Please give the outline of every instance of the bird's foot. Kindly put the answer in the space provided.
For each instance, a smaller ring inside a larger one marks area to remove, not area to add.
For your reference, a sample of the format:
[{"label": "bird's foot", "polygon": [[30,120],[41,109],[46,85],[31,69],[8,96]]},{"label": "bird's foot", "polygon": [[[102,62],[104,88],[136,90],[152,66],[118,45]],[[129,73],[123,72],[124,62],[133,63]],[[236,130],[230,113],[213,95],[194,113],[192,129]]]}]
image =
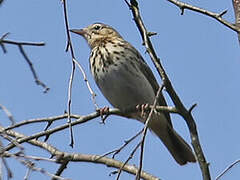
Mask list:
[{"label": "bird's foot", "polygon": [[137,105],[136,108],[138,111],[141,111],[141,116],[144,117],[148,114],[146,114],[146,109],[148,109],[150,105],[148,104],[140,104],[142,105]]},{"label": "bird's foot", "polygon": [[105,106],[105,107],[98,109],[97,108],[97,112],[99,112],[100,113],[101,121],[100,123],[102,124],[106,124],[105,123],[106,118],[109,116],[109,107]]}]

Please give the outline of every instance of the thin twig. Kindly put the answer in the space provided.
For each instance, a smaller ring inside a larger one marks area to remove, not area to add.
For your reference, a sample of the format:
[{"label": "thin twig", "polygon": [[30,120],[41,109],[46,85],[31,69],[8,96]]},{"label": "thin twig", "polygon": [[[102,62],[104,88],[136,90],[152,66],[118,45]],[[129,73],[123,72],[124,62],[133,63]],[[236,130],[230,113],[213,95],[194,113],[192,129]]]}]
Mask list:
[{"label": "thin twig", "polygon": [[[6,161],[4,158],[3,153],[4,153],[3,146],[2,142],[0,140],[0,155],[2,162],[2,163],[7,171],[7,178],[9,179],[13,177],[13,174]],[[2,177],[1,175],[0,178]],[[2,169],[1,170],[2,172]]]},{"label": "thin twig", "polygon": [[[22,121],[11,126],[5,128],[5,130],[8,130],[23,126],[25,125],[37,123],[47,122],[51,122],[64,119],[68,117],[68,115],[67,114],[63,114],[63,115],[54,116],[50,117],[38,118],[26,120]],[[78,115],[71,114],[71,118],[78,119],[82,116]]]},{"label": "thin twig", "polygon": [[95,99],[96,95],[92,88],[91,87],[86,75],[86,74],[79,62],[75,59],[73,57],[73,60],[79,68],[83,76],[83,78],[86,83],[88,89],[91,95],[92,99],[94,105],[96,110],[100,108],[99,107],[96,102],[96,97]]},{"label": "thin twig", "polygon": [[26,180],[29,178],[31,172],[32,172],[31,168],[27,168],[26,174],[25,175],[23,179]]},{"label": "thin twig", "polygon": [[[19,148],[20,152],[22,152],[23,154],[24,149],[25,148],[14,139],[11,137],[7,135],[6,131],[2,131],[1,133],[0,131],[0,136],[1,136],[5,139],[13,144],[14,144],[14,146]],[[1,149],[1,153],[4,152],[5,152],[5,151]]]},{"label": "thin twig", "polygon": [[5,46],[5,44],[8,44],[17,45],[21,53],[28,64],[33,75],[35,81],[37,85],[43,86],[44,90],[43,92],[46,93],[50,88],[45,85],[42,81],[40,81],[35,70],[31,61],[28,57],[23,48],[23,46],[43,46],[46,44],[43,42],[35,42],[37,43],[31,42],[20,42],[8,40],[3,39],[10,33],[5,33],[0,39],[0,44],[4,53],[6,53],[7,52]]},{"label": "thin twig", "polygon": [[124,141],[124,143],[121,147],[106,153],[105,154],[100,156],[99,158],[101,158],[110,155],[108,154],[113,154],[112,157],[114,159],[116,155],[122,151],[122,149],[123,149],[131,142],[143,132],[143,129],[140,131],[135,135],[129,139]]},{"label": "thin twig", "polygon": [[[138,148],[140,147],[141,143],[140,141],[135,148],[133,150],[126,161],[124,162],[120,168],[119,167],[118,174],[116,180],[119,180],[121,173],[124,167],[133,157],[133,156]],[[139,170],[138,168],[138,170],[137,173]]]},{"label": "thin twig", "polygon": [[[70,162],[68,161],[64,161],[60,166],[55,174],[56,176],[60,176],[67,167],[67,164]],[[58,180],[56,178],[52,178],[52,180]]]},{"label": "thin twig", "polygon": [[12,114],[6,107],[1,104],[0,105],[0,109],[1,109],[5,112],[12,124],[12,125],[15,124],[15,121]]},{"label": "thin twig", "polygon": [[224,12],[216,13],[212,12],[195,6],[182,2],[178,0],[166,0],[172,3],[180,8],[182,13],[181,13],[182,15],[185,9],[186,9],[197,12],[210,17],[215,19],[222,24],[231,29],[237,32],[238,33],[240,33],[240,29],[238,27],[231,23],[223,19],[222,17],[226,12],[226,10],[222,11]]},{"label": "thin twig", "polygon": [[135,178],[136,180],[140,180],[140,176],[143,164],[144,147],[145,140],[147,132],[148,127],[152,117],[154,111],[158,101],[160,95],[162,91],[164,86],[162,86],[164,85],[160,86],[158,90],[155,98],[154,101],[153,105],[149,114],[145,123],[142,137],[141,142],[140,161],[139,159],[139,168]]},{"label": "thin twig", "polygon": [[58,176],[48,172],[48,171],[42,168],[36,167],[35,163],[32,162],[28,160],[23,159],[19,157],[14,154],[12,154],[11,157],[15,158],[17,160],[22,164],[28,168],[32,170],[30,171],[36,171],[48,176],[52,178],[54,178],[58,180],[69,180],[69,179]]},{"label": "thin twig", "polygon": [[11,33],[8,32],[4,34],[3,35],[0,39],[0,44],[3,51],[3,53],[7,53],[6,47],[5,47],[4,43],[1,42]]},{"label": "thin twig", "polygon": [[[57,161],[55,159],[51,159],[43,157],[34,156],[30,156],[20,153],[15,153],[16,156],[27,159],[31,160],[40,161],[55,162]],[[6,153],[8,152],[4,152],[4,155],[8,155]]]},{"label": "thin twig", "polygon": [[67,12],[67,4],[65,0],[63,0],[62,3],[63,3],[64,17],[66,31],[67,37],[67,47],[71,48],[70,49],[71,54],[72,58],[72,67],[71,74],[69,79],[68,94],[68,101],[67,106],[68,112],[67,110],[68,116],[68,121],[67,121],[69,125],[70,135],[70,145],[72,148],[74,144],[73,131],[71,124],[71,108],[72,94],[72,90],[73,80],[75,72],[75,65],[74,58],[75,60],[74,52],[71,41],[71,39],[69,31],[69,26]]},{"label": "thin twig", "polygon": [[0,43],[7,44],[17,45],[26,46],[43,46],[46,44],[43,42],[26,42],[16,41],[8,40],[0,39]]},{"label": "thin twig", "polygon": [[6,161],[3,157],[1,158],[5,168],[6,168],[7,172],[7,178],[9,179],[13,177],[13,174]]},{"label": "thin twig", "polygon": [[240,163],[240,159],[235,161],[227,167],[221,174],[216,177],[216,180],[218,180],[232,168],[239,163]]},{"label": "thin twig", "polygon": [[47,92],[50,88],[45,85],[42,81],[40,81],[38,77],[31,61],[28,57],[23,48],[22,45],[18,45],[20,51],[24,58],[28,64],[35,80],[36,84],[42,86],[44,89],[44,93],[48,93]]}]

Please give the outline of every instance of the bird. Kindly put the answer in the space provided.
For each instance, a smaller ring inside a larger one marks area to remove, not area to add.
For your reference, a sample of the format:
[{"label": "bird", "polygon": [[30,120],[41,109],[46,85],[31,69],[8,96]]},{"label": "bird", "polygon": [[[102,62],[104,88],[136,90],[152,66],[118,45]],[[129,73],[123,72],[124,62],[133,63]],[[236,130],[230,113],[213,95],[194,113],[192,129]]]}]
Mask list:
[{"label": "bird", "polygon": [[[144,60],[140,53],[128,42],[111,26],[103,23],[95,23],[81,29],[70,29],[70,32],[80,35],[86,40],[91,50],[89,59],[91,72],[97,85],[104,96],[112,106],[123,111],[129,108],[135,107],[139,105],[153,104],[157,92],[159,88],[159,85],[150,68]],[[171,120],[170,114],[167,112],[155,112],[153,114],[148,127],[161,140],[177,163],[183,165],[189,162],[197,162],[191,147],[187,143],[174,129]],[[139,112],[135,112],[127,115],[128,118],[135,119],[143,123],[145,123],[147,115],[145,117]],[[167,104],[162,93],[161,92],[157,104],[158,105],[167,106]]]}]

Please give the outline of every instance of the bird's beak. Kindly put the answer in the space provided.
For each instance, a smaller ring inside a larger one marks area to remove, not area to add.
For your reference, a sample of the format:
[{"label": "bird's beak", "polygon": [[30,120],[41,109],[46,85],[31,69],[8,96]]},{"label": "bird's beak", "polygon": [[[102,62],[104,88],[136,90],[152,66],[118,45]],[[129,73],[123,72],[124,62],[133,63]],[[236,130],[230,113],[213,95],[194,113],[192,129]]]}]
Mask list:
[{"label": "bird's beak", "polygon": [[84,29],[70,29],[70,32],[72,32],[80,35],[84,37],[87,33]]}]

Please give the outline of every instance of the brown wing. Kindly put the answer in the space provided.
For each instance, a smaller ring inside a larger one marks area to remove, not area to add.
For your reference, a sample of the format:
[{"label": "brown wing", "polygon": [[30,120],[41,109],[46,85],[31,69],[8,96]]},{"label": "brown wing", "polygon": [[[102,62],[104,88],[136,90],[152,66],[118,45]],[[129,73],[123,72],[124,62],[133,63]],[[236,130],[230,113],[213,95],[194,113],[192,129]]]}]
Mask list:
[{"label": "brown wing", "polygon": [[[150,68],[144,60],[142,56],[140,54],[135,48],[129,44],[129,46],[131,46],[130,49],[136,51],[133,53],[136,53],[139,61],[138,60],[139,64],[138,65],[140,70],[141,70],[147,79],[150,83],[155,93],[156,94],[159,88],[158,82],[157,81],[152,72]],[[161,93],[159,97],[158,104],[162,106],[167,106],[167,104],[162,93]],[[172,126],[170,115],[168,112],[164,112],[164,114],[166,117],[170,125]]]}]

